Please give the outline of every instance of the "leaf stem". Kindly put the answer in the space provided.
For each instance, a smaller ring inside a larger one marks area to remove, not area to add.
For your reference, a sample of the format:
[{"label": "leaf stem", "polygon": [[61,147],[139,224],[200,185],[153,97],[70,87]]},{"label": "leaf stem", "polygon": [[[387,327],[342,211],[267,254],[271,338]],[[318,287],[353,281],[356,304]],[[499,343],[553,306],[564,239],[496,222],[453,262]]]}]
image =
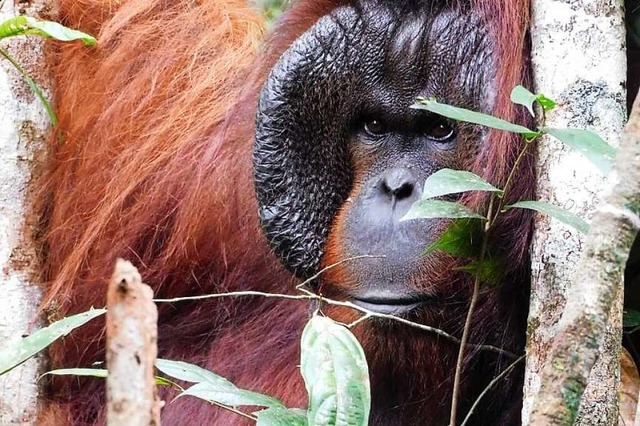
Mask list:
[{"label": "leaf stem", "polygon": [[244,417],[257,422],[258,418],[254,416],[249,414],[230,406],[226,405],[213,401],[209,401],[211,404],[219,407],[223,409]]},{"label": "leaf stem", "polygon": [[2,56],[10,62],[22,76],[24,80],[31,89],[32,91],[40,101],[44,107],[50,120],[55,127],[58,123],[58,119],[51,104],[46,98],[39,87],[35,82],[31,76],[22,68],[18,62],[13,59],[9,53],[2,49],[0,49],[0,55]]},{"label": "leaf stem", "polygon": [[[372,311],[349,302],[333,300],[311,293],[298,295],[271,293],[256,291],[237,291],[233,292],[181,297],[166,299],[153,299],[157,303],[168,303],[228,297],[236,297],[257,296],[269,298],[275,298],[295,300],[317,300],[332,305],[344,307],[356,310],[371,318],[380,318],[395,321],[425,331],[432,333],[458,344],[462,343],[459,339],[440,329],[411,321],[398,317],[389,314],[385,314]],[[516,359],[517,355],[505,350],[491,345],[471,344],[467,346],[492,352],[506,356],[512,359]]]},{"label": "leaf stem", "polygon": [[481,401],[484,396],[488,393],[490,389],[510,372],[515,366],[526,358],[526,355],[522,355],[514,361],[497,376],[489,383],[476,399],[460,426],[465,426],[468,422],[471,416]]},{"label": "leaf stem", "polygon": [[[455,426],[457,418],[457,410],[459,402],[462,372],[465,352],[470,333],[473,314],[479,298],[481,281],[480,280],[480,274],[476,272],[475,276],[472,296],[466,318],[458,354],[454,379],[450,418],[450,426]],[[485,227],[483,232],[481,249],[478,262],[483,263],[488,245],[488,234],[494,218],[493,214],[494,202],[496,196],[492,195],[490,199]]]},{"label": "leaf stem", "polygon": [[525,139],[525,144],[519,154],[509,174],[506,182],[501,193],[500,198],[499,208],[497,209],[496,216],[502,211],[506,198],[507,192],[513,180],[515,173],[529,148],[538,137],[531,139]]}]

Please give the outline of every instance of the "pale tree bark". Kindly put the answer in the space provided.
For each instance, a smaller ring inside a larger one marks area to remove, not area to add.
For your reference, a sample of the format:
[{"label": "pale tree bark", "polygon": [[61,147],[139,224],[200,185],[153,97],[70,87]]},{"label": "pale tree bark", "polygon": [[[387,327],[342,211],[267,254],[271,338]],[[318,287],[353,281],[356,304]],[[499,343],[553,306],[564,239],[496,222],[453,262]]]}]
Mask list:
[{"label": "pale tree bark", "polygon": [[108,371],[107,384],[107,425],[112,426],[160,426],[160,401],[156,393],[154,367],[157,354],[157,323],[158,315],[151,288],[143,283],[137,269],[128,261],[118,259],[108,288],[106,325],[107,345],[106,359]]},{"label": "pale tree bark", "polygon": [[[621,0],[533,0],[532,21],[532,60],[537,90],[558,101],[558,107],[547,116],[547,125],[551,127],[587,128],[596,132],[616,147],[625,121],[626,73],[624,18]],[[528,424],[533,399],[541,387],[540,371],[548,359],[550,345],[558,330],[558,322],[567,302],[569,285],[575,281],[580,255],[584,246],[584,237],[574,230],[546,217],[538,217],[532,255],[532,301],[528,327],[527,360],[523,424]],[[538,176],[538,198],[569,209],[588,220],[608,184],[606,178],[580,154],[546,137],[539,145]],[[622,289],[619,285],[610,314],[599,360],[592,372],[587,394],[580,407],[581,412],[577,424],[615,425],[617,413],[617,389],[619,385],[619,359]],[[593,288],[585,288],[584,298],[596,297]],[[576,354],[580,354],[583,348],[575,347]]]},{"label": "pale tree bark", "polygon": [[[638,97],[623,136],[612,179],[612,187],[595,212],[574,283],[567,291],[567,302],[558,326],[558,332],[554,339],[541,373],[541,389],[534,399],[531,420],[532,424],[571,425],[577,413],[588,380],[594,378],[591,369],[598,358],[608,358],[609,354],[602,354],[601,346],[606,342],[610,315],[617,312],[618,297],[621,289],[624,270],[633,241],[640,227],[640,168],[637,163],[640,158],[640,99]],[[610,422],[604,423],[602,415],[609,412],[606,406],[595,411],[585,412],[581,424],[614,424],[617,418],[606,417]],[[617,394],[617,388],[608,389],[609,394]]]},{"label": "pale tree bark", "polygon": [[[37,283],[37,259],[35,247],[31,236],[35,226],[35,218],[29,216],[27,200],[33,189],[31,184],[44,152],[44,141],[49,122],[41,104],[23,81],[21,76],[8,61],[0,56],[0,294],[0,347],[6,347],[19,341],[21,336],[29,333],[40,324],[36,313],[41,293]],[[35,423],[38,390],[37,379],[42,361],[41,357],[36,357],[9,373],[0,377],[0,425],[30,425]],[[0,47],[10,53],[46,90],[48,79],[44,71],[42,53],[43,41],[36,38],[14,38],[0,42]],[[35,17],[51,5],[46,0],[20,3],[20,11]],[[0,22],[19,13],[19,6],[10,0],[6,0],[0,9]]]}]

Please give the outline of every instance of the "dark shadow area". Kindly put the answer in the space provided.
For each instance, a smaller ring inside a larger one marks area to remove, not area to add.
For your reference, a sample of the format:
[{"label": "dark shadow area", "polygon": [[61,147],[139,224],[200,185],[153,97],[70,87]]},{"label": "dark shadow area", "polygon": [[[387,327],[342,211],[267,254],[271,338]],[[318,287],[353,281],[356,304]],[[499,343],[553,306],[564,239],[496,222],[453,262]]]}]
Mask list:
[{"label": "dark shadow area", "polygon": [[[626,267],[624,277],[625,287],[624,306],[627,313],[625,317],[627,325],[623,339],[624,345],[634,358],[636,365],[640,365],[640,325],[632,321],[632,311],[640,312],[640,239],[637,235],[635,240]],[[629,113],[640,86],[640,0],[625,0],[626,13],[627,41],[627,105]]]}]

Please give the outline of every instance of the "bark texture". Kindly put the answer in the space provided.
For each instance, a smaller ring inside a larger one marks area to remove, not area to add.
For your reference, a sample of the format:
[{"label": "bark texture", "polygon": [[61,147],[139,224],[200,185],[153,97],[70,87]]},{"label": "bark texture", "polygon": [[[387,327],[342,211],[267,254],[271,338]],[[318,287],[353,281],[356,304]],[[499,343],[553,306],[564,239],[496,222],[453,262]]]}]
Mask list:
[{"label": "bark texture", "polygon": [[[17,71],[4,57],[0,56],[0,293],[0,348],[17,343],[22,337],[41,325],[37,313],[41,292],[38,286],[36,249],[32,238],[36,220],[29,213],[27,201],[32,190],[31,184],[43,156],[45,148],[45,135],[50,123],[42,106]],[[35,421],[38,391],[37,378],[41,370],[42,358],[38,356],[0,378],[0,425],[32,425]],[[42,50],[43,42],[40,38],[9,38],[0,42],[0,48],[6,51],[32,75],[46,94],[49,80],[45,72]],[[20,2],[6,1],[0,3],[0,22],[21,13],[36,17],[48,13],[49,1]]]},{"label": "bark texture", "polygon": [[[561,128],[585,128],[595,131],[616,147],[626,118],[626,76],[625,39],[622,2],[615,0],[533,0],[532,21],[532,62],[536,79],[536,89],[557,101],[559,106],[547,116],[547,126]],[[547,359],[552,340],[558,331],[558,323],[568,297],[567,292],[577,273],[580,254],[584,249],[584,237],[575,230],[541,215],[537,220],[532,252],[532,298],[528,329],[527,360],[523,424],[528,424],[533,399],[541,386],[540,372]],[[538,198],[568,209],[588,220],[598,200],[608,185],[606,178],[580,154],[550,138],[546,138],[539,144],[538,183]],[[590,402],[581,404],[581,409],[585,411],[584,421],[579,419],[578,424],[614,424],[616,410],[602,409],[606,405],[614,408],[618,393],[610,391],[618,386],[619,333],[621,310],[618,304],[612,311],[605,345],[601,347],[607,356],[601,357],[594,370],[594,380],[589,386]],[[621,304],[621,288],[615,302]]]},{"label": "bark texture", "polygon": [[[603,393],[592,393],[587,400],[581,400],[588,383],[605,378],[592,369],[598,357],[607,359],[614,354],[619,361],[619,341],[612,348],[609,340],[611,319],[619,317],[619,302],[624,270],[631,246],[640,226],[640,169],[638,165],[640,158],[640,98],[637,98],[631,115],[622,137],[619,154],[611,178],[612,185],[603,203],[599,205],[594,215],[574,283],[567,291],[565,307],[540,377],[542,385],[540,391],[534,399],[530,424],[539,425],[573,425],[580,410],[582,415],[579,424],[614,424],[617,420],[616,404],[612,404],[607,398],[617,398],[617,387],[602,389]],[[604,386],[611,385],[606,379]]]},{"label": "bark texture", "polygon": [[107,380],[107,425],[112,426],[155,426],[160,424],[160,402],[156,393],[154,367],[157,354],[157,309],[153,300],[153,290],[141,282],[141,277],[137,270],[130,262],[118,259],[115,270],[108,287],[106,328],[107,336],[107,350],[106,357],[109,374]]}]

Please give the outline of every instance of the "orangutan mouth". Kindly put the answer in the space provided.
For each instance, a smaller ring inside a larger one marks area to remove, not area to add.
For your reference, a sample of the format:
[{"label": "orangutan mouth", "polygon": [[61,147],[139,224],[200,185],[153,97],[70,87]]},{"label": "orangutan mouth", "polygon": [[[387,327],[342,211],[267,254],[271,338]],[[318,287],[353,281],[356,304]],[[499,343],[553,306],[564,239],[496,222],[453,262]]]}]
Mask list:
[{"label": "orangutan mouth", "polygon": [[365,298],[353,298],[352,302],[358,306],[376,313],[394,315],[406,314],[426,304],[426,300],[415,298],[417,297],[390,298],[369,297]]}]

